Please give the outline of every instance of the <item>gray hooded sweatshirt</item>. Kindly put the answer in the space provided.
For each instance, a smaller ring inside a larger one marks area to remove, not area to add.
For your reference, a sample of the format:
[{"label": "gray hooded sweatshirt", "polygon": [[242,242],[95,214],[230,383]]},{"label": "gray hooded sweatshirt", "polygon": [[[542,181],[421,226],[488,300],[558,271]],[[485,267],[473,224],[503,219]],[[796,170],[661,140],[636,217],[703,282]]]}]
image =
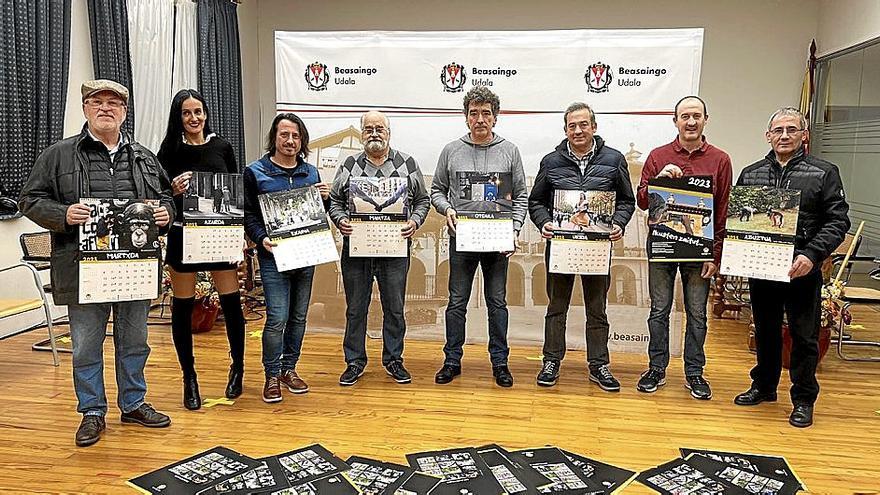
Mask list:
[{"label": "gray hooded sweatshirt", "polygon": [[458,209],[461,202],[458,182],[455,178],[458,172],[474,171],[484,173],[495,172],[512,174],[513,209],[512,213],[514,228],[519,233],[526,217],[528,205],[528,197],[521,155],[517,146],[495,133],[491,142],[484,144],[474,144],[469,133],[446,145],[440,154],[431,187],[431,203],[440,214],[445,216],[449,208]]}]

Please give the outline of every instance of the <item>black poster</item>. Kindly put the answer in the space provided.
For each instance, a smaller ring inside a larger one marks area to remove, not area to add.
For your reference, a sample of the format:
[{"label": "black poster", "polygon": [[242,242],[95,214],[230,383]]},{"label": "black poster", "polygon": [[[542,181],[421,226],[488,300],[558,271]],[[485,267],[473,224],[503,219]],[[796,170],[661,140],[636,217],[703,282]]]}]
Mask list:
[{"label": "black poster", "polygon": [[257,459],[262,463],[255,468],[236,475],[199,493],[199,495],[246,495],[254,493],[277,491],[289,487],[283,468],[275,457]]},{"label": "black poster", "polygon": [[319,479],[338,474],[349,469],[348,465],[336,457],[324,447],[318,444],[308,446],[275,456],[283,471],[290,486],[297,486],[306,484]]},{"label": "black poster", "polygon": [[568,495],[600,495],[605,492],[600,487],[594,486],[578,467],[559,449],[555,447],[544,447],[535,449],[526,449],[509,453],[513,461],[527,464],[551,482],[551,484],[538,489],[539,493],[550,493]]},{"label": "black poster", "polygon": [[697,454],[693,454],[687,458],[688,464],[703,472],[710,472],[719,478],[746,490],[749,494],[760,495],[794,495],[800,490],[800,483],[795,479],[769,476],[727,464]]},{"label": "black poster", "polygon": [[604,490],[608,494],[615,493],[627,486],[635,477],[636,472],[603,463],[568,451],[562,450],[565,455],[582,473],[595,488]]},{"label": "black poster", "polygon": [[392,495],[415,471],[410,467],[356,456],[352,456],[345,461],[351,468],[344,475],[365,495]]},{"label": "black poster", "polygon": [[443,478],[441,484],[431,491],[431,495],[499,495],[504,494],[504,490],[494,477],[490,468],[482,459],[475,449],[471,448],[454,449],[407,454],[406,458],[411,467],[415,470]]},{"label": "black poster", "polygon": [[244,472],[259,466],[261,462],[229,449],[219,446],[128,481],[129,484],[144,493],[176,495],[193,495]]},{"label": "black poster", "polygon": [[515,462],[511,459],[510,452],[495,444],[477,447],[478,453],[489,466],[496,478],[508,494],[538,494],[538,488],[550,485],[550,481],[527,464]]},{"label": "black poster", "polygon": [[442,478],[433,476],[419,472],[414,472],[394,493],[394,495],[428,495],[437,485],[441,483]]},{"label": "black poster", "polygon": [[807,489],[784,457],[716,451],[681,448],[680,451],[683,458],[687,458],[694,454],[698,455],[749,471],[777,478],[795,480],[803,491]]},{"label": "black poster", "polygon": [[710,468],[699,469],[691,465],[685,459],[675,459],[657,467],[646,470],[639,474],[636,479],[640,482],[652,488],[665,495],[750,495],[746,490],[716,476]]}]

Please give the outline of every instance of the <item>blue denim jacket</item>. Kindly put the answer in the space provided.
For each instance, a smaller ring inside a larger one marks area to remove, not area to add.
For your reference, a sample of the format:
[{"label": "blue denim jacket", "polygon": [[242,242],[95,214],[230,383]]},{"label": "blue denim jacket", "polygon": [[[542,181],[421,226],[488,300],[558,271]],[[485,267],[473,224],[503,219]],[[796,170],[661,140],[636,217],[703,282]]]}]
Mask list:
[{"label": "blue denim jacket", "polygon": [[[271,192],[285,191],[316,184],[321,181],[318,171],[314,166],[304,161],[301,157],[297,157],[297,165],[292,176],[272,162],[267,154],[248,165],[244,172],[243,177],[245,198],[244,211],[244,223],[245,231],[249,238],[255,242],[260,253],[264,256],[270,254],[262,247],[262,241],[267,235],[264,221],[258,199],[258,195]],[[325,210],[327,205],[325,200]]]}]

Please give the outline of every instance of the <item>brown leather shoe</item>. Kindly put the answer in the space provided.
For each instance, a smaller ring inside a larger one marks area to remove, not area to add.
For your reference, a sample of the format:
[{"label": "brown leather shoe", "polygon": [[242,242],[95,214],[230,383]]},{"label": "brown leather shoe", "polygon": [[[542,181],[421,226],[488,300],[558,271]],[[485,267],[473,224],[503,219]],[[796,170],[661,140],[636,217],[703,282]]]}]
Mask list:
[{"label": "brown leather shoe", "polygon": [[82,447],[88,446],[97,442],[100,438],[101,434],[105,429],[105,420],[103,416],[93,415],[84,415],[75,436],[76,445]]},{"label": "brown leather shoe", "polygon": [[279,402],[283,399],[280,386],[280,376],[271,376],[266,378],[266,381],[264,386],[262,398],[264,402],[271,403]]},{"label": "brown leather shoe", "polygon": [[279,377],[280,382],[287,387],[290,392],[296,394],[302,394],[309,391],[309,386],[298,375],[295,370],[284,370]]}]

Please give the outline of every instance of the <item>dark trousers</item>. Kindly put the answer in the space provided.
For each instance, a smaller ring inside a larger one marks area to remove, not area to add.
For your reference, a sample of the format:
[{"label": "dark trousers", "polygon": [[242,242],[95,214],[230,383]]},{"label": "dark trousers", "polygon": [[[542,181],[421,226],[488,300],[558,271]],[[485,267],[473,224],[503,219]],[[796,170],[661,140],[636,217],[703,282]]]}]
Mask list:
[{"label": "dark trousers", "polygon": [[508,267],[508,258],[501,253],[487,252],[460,252],[456,250],[454,237],[449,242],[449,259],[450,267],[448,288],[449,292],[449,301],[445,312],[446,340],[444,348],[445,364],[459,366],[462,358],[465,335],[466,315],[477,267],[481,266],[488,315],[489,351],[490,359],[493,366],[507,365],[509,350],[507,341],[508,321],[509,317],[506,300],[506,286]]},{"label": "dark trousers", "polygon": [[347,304],[346,315],[346,325],[343,345],[345,360],[348,365],[354,365],[363,369],[367,365],[366,341],[368,311],[372,296],[373,279],[377,281],[383,314],[383,323],[382,327],[383,341],[382,363],[385,367],[395,361],[402,362],[406,326],[404,314],[404,306],[409,257],[393,258],[372,258],[350,257],[347,240],[345,241],[341,261],[342,275]]},{"label": "dark trousers", "polygon": [[[596,367],[609,364],[608,340],[609,336],[609,325],[606,312],[607,293],[610,286],[610,277],[606,275],[581,275],[585,310],[585,335],[589,367]],[[544,359],[560,361],[564,358],[566,350],[566,329],[567,315],[570,305],[573,287],[575,282],[575,275],[550,273],[548,271],[546,286],[549,302],[545,318],[543,351]],[[549,247],[545,251],[545,263],[549,260]]]},{"label": "dark trousers", "polygon": [[819,385],[815,375],[819,356],[818,339],[821,308],[820,304],[822,280],[820,270],[815,270],[805,276],[794,279],[789,283],[753,279],[749,279],[751,302],[755,326],[755,334],[757,349],[757,365],[751,370],[752,386],[766,393],[775,392],[779,383],[782,366],[782,333],[783,313],[787,316],[792,343],[790,374],[792,385],[790,391],[792,404],[813,404],[818,397]]}]

